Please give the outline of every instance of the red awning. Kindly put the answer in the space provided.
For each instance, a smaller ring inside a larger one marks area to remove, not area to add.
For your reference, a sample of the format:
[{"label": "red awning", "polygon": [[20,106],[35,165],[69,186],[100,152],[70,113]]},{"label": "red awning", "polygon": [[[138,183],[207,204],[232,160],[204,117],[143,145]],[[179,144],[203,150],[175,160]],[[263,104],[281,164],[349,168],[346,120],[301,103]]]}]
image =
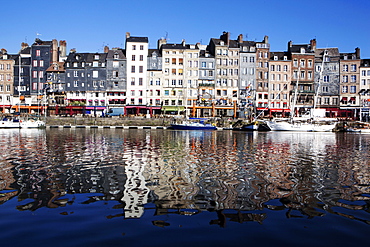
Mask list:
[{"label": "red awning", "polygon": [[342,101],[347,101],[347,97],[342,97]]},{"label": "red awning", "polygon": [[351,97],[350,100],[351,101],[355,101],[357,99],[355,97]]},{"label": "red awning", "polygon": [[276,108],[274,109],[268,109],[272,112],[290,112],[290,109]]}]

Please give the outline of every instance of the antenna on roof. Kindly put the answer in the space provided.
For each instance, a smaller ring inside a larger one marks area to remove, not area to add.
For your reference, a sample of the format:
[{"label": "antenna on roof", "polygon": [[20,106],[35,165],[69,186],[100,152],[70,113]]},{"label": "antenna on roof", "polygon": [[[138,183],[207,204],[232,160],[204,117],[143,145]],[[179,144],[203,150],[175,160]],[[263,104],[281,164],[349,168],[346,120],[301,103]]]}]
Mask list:
[{"label": "antenna on roof", "polygon": [[168,32],[166,30],[165,40],[167,40],[168,36]]}]

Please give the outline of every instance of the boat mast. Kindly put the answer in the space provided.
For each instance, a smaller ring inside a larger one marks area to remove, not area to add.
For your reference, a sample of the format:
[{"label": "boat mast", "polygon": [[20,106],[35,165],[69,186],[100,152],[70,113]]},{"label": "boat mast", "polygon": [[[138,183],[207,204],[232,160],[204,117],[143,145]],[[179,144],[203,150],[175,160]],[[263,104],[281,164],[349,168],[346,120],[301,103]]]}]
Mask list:
[{"label": "boat mast", "polygon": [[299,76],[300,71],[300,67],[298,67],[297,78],[297,79],[295,87],[294,98],[292,103],[291,112],[291,118],[290,116],[291,120],[294,116],[295,114],[295,109],[297,98],[298,92]]}]

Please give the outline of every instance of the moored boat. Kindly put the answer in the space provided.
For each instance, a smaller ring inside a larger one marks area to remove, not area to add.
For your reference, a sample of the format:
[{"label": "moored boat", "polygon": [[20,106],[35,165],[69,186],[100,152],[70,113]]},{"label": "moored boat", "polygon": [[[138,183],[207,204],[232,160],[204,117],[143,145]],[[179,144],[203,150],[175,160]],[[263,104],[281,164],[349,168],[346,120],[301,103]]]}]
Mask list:
[{"label": "moored boat", "polygon": [[217,127],[211,124],[207,124],[203,122],[196,122],[184,121],[186,122],[171,124],[171,126],[172,128],[178,130],[216,130],[217,128]]}]

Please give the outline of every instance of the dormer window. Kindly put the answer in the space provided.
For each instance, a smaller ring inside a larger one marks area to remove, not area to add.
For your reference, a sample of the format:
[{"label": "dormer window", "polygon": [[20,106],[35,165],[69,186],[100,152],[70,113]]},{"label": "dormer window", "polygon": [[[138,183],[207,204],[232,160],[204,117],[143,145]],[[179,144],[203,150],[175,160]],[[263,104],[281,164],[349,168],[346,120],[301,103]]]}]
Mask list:
[{"label": "dormer window", "polygon": [[274,56],[274,60],[277,61],[278,60],[278,56]]},{"label": "dormer window", "polygon": [[94,60],[99,60],[99,55],[97,54],[94,55]]},{"label": "dormer window", "polygon": [[305,48],[301,47],[300,49],[300,53],[303,54],[305,53]]},{"label": "dormer window", "polygon": [[116,53],[115,55],[114,53],[114,59],[118,59],[119,57],[120,56]]},{"label": "dormer window", "polygon": [[287,56],[284,56],[283,59],[285,61],[287,61]]}]

